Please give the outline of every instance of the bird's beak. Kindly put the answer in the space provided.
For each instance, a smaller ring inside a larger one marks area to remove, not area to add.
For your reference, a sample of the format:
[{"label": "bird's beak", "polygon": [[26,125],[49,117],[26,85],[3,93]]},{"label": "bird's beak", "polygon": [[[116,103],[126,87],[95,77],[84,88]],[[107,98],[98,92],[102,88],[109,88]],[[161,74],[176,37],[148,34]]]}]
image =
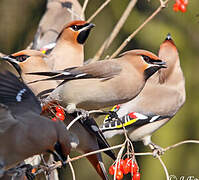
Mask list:
[{"label": "bird's beak", "polygon": [[161,66],[163,68],[167,68],[166,64],[167,63],[159,59],[157,60],[153,60],[152,64],[154,65]]},{"label": "bird's beak", "polygon": [[8,55],[10,56],[5,56],[1,58],[1,59],[9,62],[16,70],[19,74],[21,77],[21,73],[22,71],[19,65],[19,62],[17,61],[13,58],[11,57],[13,56]]},{"label": "bird's beak", "polygon": [[89,30],[93,28],[94,26],[95,28],[95,24],[91,23],[88,23],[88,25],[81,29],[80,32]]},{"label": "bird's beak", "polygon": [[91,23],[87,23],[84,27],[79,30],[79,33],[77,37],[77,42],[80,44],[84,44],[86,40],[87,39],[90,32],[91,28],[93,28],[95,25]]}]

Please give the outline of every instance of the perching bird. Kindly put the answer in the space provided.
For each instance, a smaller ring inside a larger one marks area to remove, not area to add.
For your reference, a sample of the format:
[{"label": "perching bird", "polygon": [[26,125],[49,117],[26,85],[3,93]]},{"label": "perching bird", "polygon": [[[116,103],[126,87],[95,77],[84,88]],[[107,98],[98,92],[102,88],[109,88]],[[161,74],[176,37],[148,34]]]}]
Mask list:
[{"label": "perching bird", "polygon": [[[161,44],[159,52],[159,58],[165,61],[167,65],[167,69],[162,69],[157,73],[149,79],[146,85],[140,94],[134,99],[126,103],[120,105],[116,107],[114,111],[115,111],[125,127],[131,140],[134,141],[142,141],[146,145],[150,145],[154,150],[157,146],[151,142],[151,134],[157,130],[171,119],[179,110],[185,102],[185,82],[182,70],[181,71],[180,61],[177,49],[169,33],[165,41]],[[122,124],[117,120],[111,120],[111,118],[106,118],[103,125],[101,129],[107,139],[117,134],[123,134]]]},{"label": "perching bird", "polygon": [[48,152],[53,152],[56,150],[59,155],[65,159],[70,152],[71,148],[70,144],[72,139],[72,134],[67,131],[65,126],[63,122],[59,121],[55,122],[47,118],[40,115],[41,111],[40,103],[29,88],[14,75],[9,72],[4,73],[6,74],[1,73],[0,76],[0,147],[0,174],[3,175],[5,171],[9,168],[14,167],[16,164],[33,155]]},{"label": "perching bird", "polygon": [[39,50],[45,46],[52,43],[55,43],[58,36],[62,29],[63,29],[64,25],[72,21],[81,19],[80,18],[81,12],[82,12],[82,8],[78,1],[79,0],[48,0],[47,5],[47,9],[39,24],[39,26],[35,35],[33,42],[32,49],[34,49]]},{"label": "perching bird", "polygon": [[[76,135],[79,139],[79,143],[77,147],[77,150],[82,153],[85,153],[104,148],[106,148],[110,147],[100,130],[94,119],[90,118],[85,121],[75,123],[75,125],[71,127],[70,131],[76,134]],[[48,71],[49,67],[46,65],[46,61],[44,60],[46,57],[45,55],[38,51],[32,50],[24,50],[5,57],[2,59],[6,60],[12,64],[20,74],[23,80],[27,83],[31,81],[32,80],[37,80],[42,78],[40,77],[27,75],[24,73],[38,71],[39,69],[42,71]],[[96,170],[103,179],[105,179],[106,175],[104,166],[102,160],[101,154],[96,154],[89,157],[88,158]],[[42,91],[44,90],[45,91],[49,89],[54,88],[58,85],[55,81],[43,81],[33,84],[29,84],[30,88],[37,94]],[[74,116],[70,115],[66,115],[67,119],[65,121],[66,124],[70,123],[74,118]],[[111,158],[115,159],[114,153],[111,150],[106,152]],[[87,125],[86,122],[90,122]]]},{"label": "perching bird", "polygon": [[91,23],[87,23],[86,21],[82,21],[78,20],[80,21],[73,21],[66,25],[58,36],[56,45],[55,47],[49,55],[48,58],[47,63],[52,70],[60,70],[66,68],[78,66],[82,65],[84,60],[84,44],[87,39],[91,29],[95,25]]},{"label": "perching bird", "polygon": [[[39,70],[41,71],[45,71],[50,70],[50,69],[46,63],[47,56],[40,52],[41,51],[31,50],[25,50],[6,56],[2,57],[2,59],[7,61],[13,65],[23,80],[26,84],[32,81],[32,80],[36,80],[41,79],[41,77],[31,76],[26,75],[26,73],[31,72],[35,72]],[[33,84],[28,85],[34,93],[36,95],[37,95],[41,92],[50,90],[55,88],[58,84],[54,81],[50,82],[40,82]]]},{"label": "perching bird", "polygon": [[80,67],[66,69],[62,71],[42,72],[28,73],[32,75],[37,75],[52,76],[49,78],[41,80],[65,80],[46,98],[44,104],[53,101],[58,101],[62,106],[66,107],[67,112],[72,113],[77,109],[75,108],[81,108],[85,110],[89,110],[102,108],[117,104],[126,102],[132,99],[138,95],[143,88],[148,78],[160,69],[165,67],[164,62],[160,60],[157,56],[150,52],[145,50],[132,50],[125,53],[120,57],[116,59],[100,61]]}]

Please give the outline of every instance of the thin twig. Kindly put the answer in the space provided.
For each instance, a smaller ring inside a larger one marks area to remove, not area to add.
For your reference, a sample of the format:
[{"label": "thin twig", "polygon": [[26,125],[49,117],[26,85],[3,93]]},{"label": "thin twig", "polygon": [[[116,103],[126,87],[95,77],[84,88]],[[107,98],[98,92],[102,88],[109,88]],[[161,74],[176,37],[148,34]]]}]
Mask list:
[{"label": "thin twig", "polygon": [[87,5],[89,1],[90,0],[84,0],[84,2],[81,14],[81,20],[83,18],[85,10],[86,10]]},{"label": "thin twig", "polygon": [[107,48],[108,50],[108,48],[111,44],[119,32],[121,28],[122,28],[128,17],[133,8],[137,2],[137,0],[130,0],[130,1],[127,7],[122,15],[120,19],[114,28],[112,32],[109,37],[105,40],[103,44],[98,51],[94,57],[91,62],[93,62],[99,60],[100,57]]},{"label": "thin twig", "polygon": [[116,174],[119,166],[120,166],[119,162],[120,164],[119,160],[121,159],[123,152],[125,148],[125,146],[127,142],[127,141],[126,139],[118,154],[117,157],[115,166],[117,167],[115,168],[116,170],[114,173],[114,180],[116,180]]},{"label": "thin twig", "polygon": [[107,0],[92,14],[94,15],[91,15],[87,21],[87,22],[91,22],[99,13],[100,12],[104,9],[105,6],[106,8],[107,4],[112,0]]},{"label": "thin twig", "polygon": [[70,161],[74,161],[82,158],[87,156],[95,154],[109,150],[117,149],[120,148],[126,144],[124,143],[121,144],[107,148],[102,149],[90,152],[76,157],[70,159]]},{"label": "thin twig", "polygon": [[[71,170],[73,180],[76,180],[75,173],[74,169],[71,162],[70,161],[68,162]],[[68,154],[68,160],[70,160],[70,156]]]},{"label": "thin twig", "polygon": [[[70,129],[72,125],[80,119],[84,117],[84,115],[80,115],[78,116],[73,120],[72,120],[66,128],[68,131]],[[92,110],[87,112],[89,113],[87,114],[99,113],[104,111],[101,110]]]},{"label": "thin twig", "polygon": [[181,145],[191,143],[199,144],[199,140],[184,140],[186,141],[182,141],[180,142],[165,148],[162,150],[166,151],[170,150]]},{"label": "thin twig", "polygon": [[69,123],[69,124],[66,128],[68,131],[70,129],[73,124],[83,117],[83,115],[80,115],[77,117]]},{"label": "thin twig", "polygon": [[[72,162],[73,161],[78,160],[87,156],[95,154],[109,150],[117,149],[123,147],[125,147],[126,141],[125,139],[125,142],[121,144],[107,148],[106,148],[91,152],[78,156],[74,157],[75,158],[68,159],[66,163]],[[45,171],[49,171],[49,172],[57,168],[62,166],[62,163],[59,161],[54,164],[49,165],[48,167],[42,166],[40,165],[41,170],[40,168],[34,175],[39,174]],[[187,141],[183,141],[170,146],[164,149],[166,151],[174,148],[184,144],[191,143],[197,143],[198,145],[199,141],[197,140],[185,140]],[[150,156],[152,155],[153,157],[153,153],[151,152],[144,152],[140,153],[135,153],[135,156],[146,156],[150,155]],[[164,168],[165,172],[168,178],[168,172],[165,165],[162,164],[164,164],[162,160],[160,160],[160,158],[157,154],[157,156]]]},{"label": "thin twig", "polygon": [[166,175],[166,179],[169,180],[170,178],[169,179],[169,174],[167,169],[163,161],[159,155],[155,156],[158,158],[164,170]]},{"label": "thin twig", "polygon": [[147,24],[160,12],[170,0],[165,0],[164,2],[164,6],[162,3],[152,14],[152,15],[147,18],[134,32],[126,39],[125,40],[119,47],[110,57],[110,59],[111,59],[117,56],[121,51],[130,41],[139,31],[143,29],[143,26],[144,28],[146,24]]}]

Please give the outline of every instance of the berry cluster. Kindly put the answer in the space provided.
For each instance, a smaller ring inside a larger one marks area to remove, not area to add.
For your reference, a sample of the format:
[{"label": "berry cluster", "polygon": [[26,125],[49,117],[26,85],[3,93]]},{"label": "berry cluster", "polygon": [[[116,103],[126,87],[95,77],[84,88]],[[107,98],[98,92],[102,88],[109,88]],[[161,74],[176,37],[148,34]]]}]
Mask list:
[{"label": "berry cluster", "polygon": [[180,11],[184,13],[185,11],[186,13],[186,8],[188,4],[188,0],[176,0],[176,2],[173,6],[173,10],[176,12]]},{"label": "berry cluster", "polygon": [[65,119],[65,114],[63,109],[61,108],[63,107],[58,106],[57,105],[55,109],[56,113],[55,115],[57,115],[51,119],[54,121],[57,121],[58,119],[62,121],[66,120]]},{"label": "berry cluster", "polygon": [[125,160],[121,159],[119,161],[116,165],[114,162],[114,164],[110,166],[109,170],[109,174],[114,175],[114,174],[116,170],[116,179],[119,180],[123,179],[123,176],[129,173],[131,173],[132,177],[132,180],[140,180],[140,175],[139,171],[138,166],[132,159],[126,158]]}]

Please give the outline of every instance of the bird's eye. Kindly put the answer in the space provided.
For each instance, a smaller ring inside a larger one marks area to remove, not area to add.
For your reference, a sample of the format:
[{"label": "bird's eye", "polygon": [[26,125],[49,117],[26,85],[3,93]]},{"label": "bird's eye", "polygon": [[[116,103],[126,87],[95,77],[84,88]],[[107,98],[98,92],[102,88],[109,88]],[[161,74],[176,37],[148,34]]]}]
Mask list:
[{"label": "bird's eye", "polygon": [[150,63],[151,62],[151,58],[145,55],[142,55],[143,58],[145,62]]},{"label": "bird's eye", "polygon": [[71,28],[76,31],[80,30],[79,29],[77,25],[72,25]]},{"label": "bird's eye", "polygon": [[21,55],[16,57],[15,57],[18,62],[23,62],[24,61],[29,57],[31,56],[25,55]]}]

